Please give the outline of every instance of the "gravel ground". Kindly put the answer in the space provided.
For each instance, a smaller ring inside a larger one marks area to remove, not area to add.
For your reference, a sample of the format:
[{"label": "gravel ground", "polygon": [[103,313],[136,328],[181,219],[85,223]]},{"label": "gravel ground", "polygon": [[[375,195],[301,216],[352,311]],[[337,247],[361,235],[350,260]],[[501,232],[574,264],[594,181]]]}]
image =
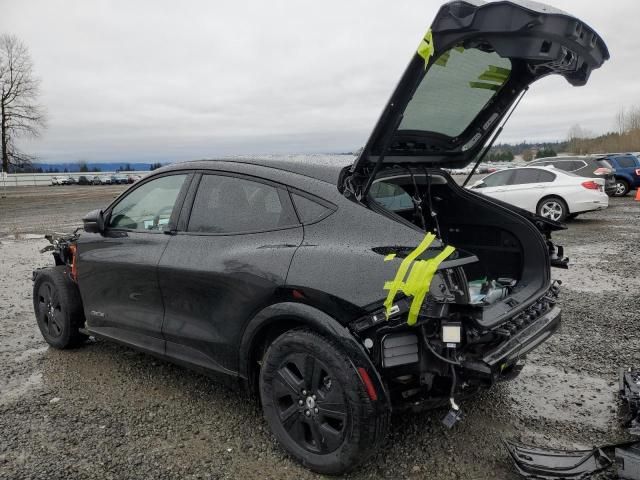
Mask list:
[{"label": "gravel ground", "polygon": [[[50,256],[37,251],[47,243],[40,237],[45,230],[71,230],[86,211],[106,205],[124,186],[68,187],[8,189],[0,202],[0,430],[0,479],[102,478],[107,479],[154,478],[257,478],[302,479],[319,477],[295,464],[274,442],[256,404],[241,393],[228,390],[205,377],[117,345],[99,340],[72,351],[49,350],[36,328],[31,301],[31,270],[51,262]],[[620,406],[616,398],[618,366],[640,364],[640,278],[636,273],[640,232],[640,204],[631,197],[611,200],[609,210],[583,215],[554,237],[572,259],[571,270],[552,272],[565,282],[561,302],[564,309],[562,331],[531,354],[521,376],[463,403],[465,419],[449,432],[439,423],[445,411],[395,415],[387,445],[367,466],[351,474],[349,478],[518,479],[499,440],[505,436],[536,444],[570,448],[626,439],[626,432],[619,427]]]}]

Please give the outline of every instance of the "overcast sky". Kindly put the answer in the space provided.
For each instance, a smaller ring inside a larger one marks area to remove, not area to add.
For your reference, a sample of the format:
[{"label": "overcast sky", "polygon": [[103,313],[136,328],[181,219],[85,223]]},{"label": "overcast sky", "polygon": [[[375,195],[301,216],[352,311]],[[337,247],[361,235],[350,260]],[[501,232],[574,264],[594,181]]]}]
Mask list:
[{"label": "overcast sky", "polygon": [[[365,142],[379,114],[441,2],[429,0],[350,0],[228,1],[0,0],[0,32],[16,34],[30,49],[38,76],[42,79],[42,102],[48,110],[49,127],[41,138],[22,144],[43,161],[108,160],[137,161],[171,161],[233,154],[335,152],[355,150]],[[561,78],[547,78],[534,85],[502,134],[501,141],[564,139],[573,123],[599,134],[614,128],[614,115],[621,106],[640,105],[640,38],[638,34],[639,0],[552,0],[548,2],[581,18],[599,32],[608,44],[612,59],[593,74],[587,87],[574,88]]]}]

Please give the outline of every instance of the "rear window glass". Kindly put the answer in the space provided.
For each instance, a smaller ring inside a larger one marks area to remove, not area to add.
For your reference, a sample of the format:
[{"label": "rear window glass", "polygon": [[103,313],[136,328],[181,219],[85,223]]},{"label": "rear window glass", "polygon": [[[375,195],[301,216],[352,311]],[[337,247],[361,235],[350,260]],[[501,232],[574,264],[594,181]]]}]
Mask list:
[{"label": "rear window glass", "polygon": [[611,163],[607,160],[603,159],[599,160],[598,159],[597,164],[601,167],[608,168],[613,170],[614,168]]},{"label": "rear window glass", "polygon": [[387,209],[393,211],[397,211],[409,209],[413,209],[414,206],[411,197],[403,188],[396,184],[382,181],[373,182],[369,195],[378,203]]},{"label": "rear window glass", "polygon": [[467,49],[456,47],[442,54],[428,70],[406,108],[398,130],[431,131],[452,137],[461,134],[506,82],[511,74],[511,61],[501,57],[494,52],[484,52],[478,49]]}]

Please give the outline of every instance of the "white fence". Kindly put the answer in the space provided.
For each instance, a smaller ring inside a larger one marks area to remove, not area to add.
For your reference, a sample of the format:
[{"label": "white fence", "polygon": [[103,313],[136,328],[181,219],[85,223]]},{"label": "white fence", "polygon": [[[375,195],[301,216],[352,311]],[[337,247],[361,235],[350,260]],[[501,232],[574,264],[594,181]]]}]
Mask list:
[{"label": "white fence", "polygon": [[66,177],[73,176],[76,180],[81,176],[85,176],[90,179],[95,176],[128,175],[130,174],[144,176],[151,172],[148,171],[122,171],[118,172],[83,172],[61,173],[20,173],[4,174],[0,173],[0,187],[35,186],[50,186],[52,177]]}]

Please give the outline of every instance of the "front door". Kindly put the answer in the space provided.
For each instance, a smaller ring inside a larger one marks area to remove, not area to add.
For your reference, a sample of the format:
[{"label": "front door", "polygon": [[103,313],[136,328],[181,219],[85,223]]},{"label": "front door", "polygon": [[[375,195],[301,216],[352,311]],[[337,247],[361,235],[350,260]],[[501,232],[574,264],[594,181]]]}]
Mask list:
[{"label": "front door", "polygon": [[153,352],[164,353],[164,342],[161,333],[164,310],[157,277],[158,263],[170,237],[166,232],[177,217],[176,207],[187,184],[188,174],[178,172],[149,179],[137,186],[109,207],[105,214],[106,226],[104,233],[83,233],[78,242],[78,281],[85,311],[87,328],[94,333],[125,342]]}]

